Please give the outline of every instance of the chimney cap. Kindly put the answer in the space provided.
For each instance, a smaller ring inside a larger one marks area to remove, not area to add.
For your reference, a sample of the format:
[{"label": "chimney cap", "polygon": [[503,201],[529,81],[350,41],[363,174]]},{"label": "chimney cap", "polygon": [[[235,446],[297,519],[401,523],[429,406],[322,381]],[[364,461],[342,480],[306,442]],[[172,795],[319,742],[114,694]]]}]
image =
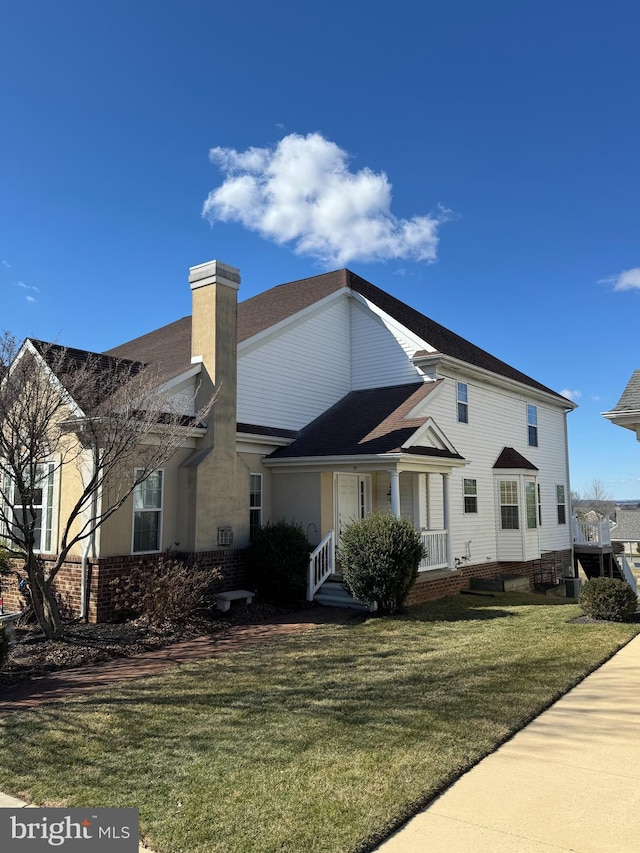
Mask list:
[{"label": "chimney cap", "polygon": [[211,284],[223,284],[238,290],[241,282],[239,269],[226,264],[217,260],[213,260],[189,268],[189,282],[192,290]]}]

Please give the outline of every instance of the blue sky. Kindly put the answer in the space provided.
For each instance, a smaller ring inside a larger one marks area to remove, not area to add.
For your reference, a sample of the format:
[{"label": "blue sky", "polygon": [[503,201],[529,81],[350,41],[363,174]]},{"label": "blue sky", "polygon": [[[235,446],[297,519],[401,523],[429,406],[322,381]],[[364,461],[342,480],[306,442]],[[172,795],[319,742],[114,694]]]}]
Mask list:
[{"label": "blue sky", "polygon": [[448,0],[389,3],[327,0],[322,4],[146,0],[95,4],[71,0],[5,0],[0,10],[0,328],[100,352],[191,312],[187,267],[215,258],[242,269],[241,299],[286,281],[345,266],[559,392],[570,392],[580,408],[568,417],[573,489],[584,493],[596,478],[617,499],[640,498],[640,449],[632,433],[604,421],[639,362],[636,324],[640,297],[639,169],[640,6],[631,0],[522,0]]}]

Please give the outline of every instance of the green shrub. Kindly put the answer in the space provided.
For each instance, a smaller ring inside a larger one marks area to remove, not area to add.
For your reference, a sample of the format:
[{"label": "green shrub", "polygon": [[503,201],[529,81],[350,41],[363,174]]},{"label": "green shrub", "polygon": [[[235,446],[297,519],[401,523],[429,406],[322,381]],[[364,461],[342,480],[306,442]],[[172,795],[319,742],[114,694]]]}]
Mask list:
[{"label": "green shrub", "polygon": [[592,618],[618,622],[629,621],[632,615],[636,612],[638,603],[636,596],[628,584],[620,580],[603,577],[588,580],[582,588],[579,598],[579,603],[583,611]]},{"label": "green shrub", "polygon": [[402,605],[418,574],[419,565],[423,552],[420,535],[408,519],[396,518],[389,514],[373,514],[367,518],[353,523],[343,531],[339,557],[344,581],[354,597],[369,604],[377,603],[378,611],[383,614],[395,613]]},{"label": "green shrub", "polygon": [[6,633],[4,626],[0,626],[0,668],[3,666],[7,658],[9,650],[9,645]]},{"label": "green shrub", "polygon": [[250,588],[267,601],[291,603],[305,599],[309,559],[312,548],[301,526],[282,520],[274,523],[269,523],[254,533],[246,554],[246,562]]},{"label": "green shrub", "polygon": [[187,563],[168,552],[158,559],[142,562],[130,571],[112,581],[114,609],[123,620],[145,617],[154,627],[181,627],[200,612],[206,610],[210,603],[212,588],[220,579],[221,575],[218,569],[204,569],[195,564]]}]

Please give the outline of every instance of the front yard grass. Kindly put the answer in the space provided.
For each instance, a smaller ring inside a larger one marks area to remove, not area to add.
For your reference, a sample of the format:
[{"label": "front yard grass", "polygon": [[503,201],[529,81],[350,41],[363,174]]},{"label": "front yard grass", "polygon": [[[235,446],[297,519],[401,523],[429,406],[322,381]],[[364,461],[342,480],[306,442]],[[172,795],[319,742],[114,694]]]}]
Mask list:
[{"label": "front yard grass", "polygon": [[409,609],[407,616],[325,626],[251,650],[240,651],[74,699],[0,718],[0,790],[41,805],[138,807],[146,844],[159,853],[343,853],[364,850],[524,724],[638,632],[640,625],[570,622],[581,613],[577,605],[530,595],[498,594],[491,597],[464,595]]}]

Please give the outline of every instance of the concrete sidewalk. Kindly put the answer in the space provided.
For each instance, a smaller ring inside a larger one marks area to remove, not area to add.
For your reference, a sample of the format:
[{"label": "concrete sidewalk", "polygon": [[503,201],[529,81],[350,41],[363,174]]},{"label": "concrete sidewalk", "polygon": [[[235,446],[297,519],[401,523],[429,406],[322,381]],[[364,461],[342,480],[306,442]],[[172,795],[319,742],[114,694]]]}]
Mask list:
[{"label": "concrete sidewalk", "polygon": [[616,655],[495,752],[472,769],[427,808],[376,849],[383,853],[549,853],[555,850],[591,853],[635,853],[640,850],[640,635],[624,647]]}]

